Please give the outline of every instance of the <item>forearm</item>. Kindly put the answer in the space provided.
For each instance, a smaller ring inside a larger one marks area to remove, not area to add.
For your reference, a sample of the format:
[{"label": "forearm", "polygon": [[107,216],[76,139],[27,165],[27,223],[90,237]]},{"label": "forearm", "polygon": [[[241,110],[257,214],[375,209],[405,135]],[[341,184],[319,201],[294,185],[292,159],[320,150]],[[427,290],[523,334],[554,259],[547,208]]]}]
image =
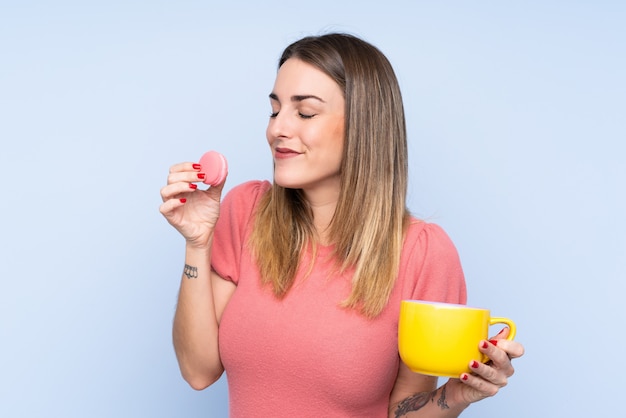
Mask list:
[{"label": "forearm", "polygon": [[173,328],[173,338],[176,354],[181,372],[186,381],[195,389],[203,389],[211,384],[220,377],[223,371],[218,348],[218,325],[211,281],[210,254],[210,247],[199,249],[187,246],[185,256],[185,266],[181,281]]},{"label": "forearm", "polygon": [[405,417],[410,418],[428,417],[433,418],[454,418],[459,416],[468,404],[456,401],[449,396],[447,383],[434,391],[417,393],[407,397],[396,403],[390,406],[389,418],[396,418]]}]

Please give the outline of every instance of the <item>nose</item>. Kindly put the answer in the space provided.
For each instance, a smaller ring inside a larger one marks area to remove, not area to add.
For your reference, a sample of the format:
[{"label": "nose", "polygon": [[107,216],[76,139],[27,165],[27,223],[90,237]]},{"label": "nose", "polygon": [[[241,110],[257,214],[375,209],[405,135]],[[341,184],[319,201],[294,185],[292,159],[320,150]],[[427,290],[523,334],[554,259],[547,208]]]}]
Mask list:
[{"label": "nose", "polygon": [[292,126],[288,119],[287,115],[283,112],[279,112],[274,116],[269,119],[267,130],[267,134],[268,140],[276,139],[281,138],[288,138],[291,136]]}]

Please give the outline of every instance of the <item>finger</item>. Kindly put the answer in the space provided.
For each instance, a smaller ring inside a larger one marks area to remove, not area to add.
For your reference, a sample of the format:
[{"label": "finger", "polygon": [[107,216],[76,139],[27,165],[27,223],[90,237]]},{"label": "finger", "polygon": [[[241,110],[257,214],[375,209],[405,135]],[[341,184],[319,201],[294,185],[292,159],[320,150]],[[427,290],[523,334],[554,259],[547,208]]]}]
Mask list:
[{"label": "finger", "polygon": [[499,387],[503,387],[507,385],[507,381],[508,375],[502,370],[492,365],[482,363],[474,360],[470,362],[469,366],[473,373],[479,376],[495,385]]},{"label": "finger", "polygon": [[[491,360],[485,366],[491,369],[489,373],[485,369],[481,369],[485,374],[481,373],[484,377],[495,382],[502,385],[506,384],[506,378],[511,377],[515,371],[512,365],[511,360],[505,351],[491,343],[486,341],[482,341],[479,347],[480,351],[487,356]],[[501,373],[501,377],[496,377],[494,373]],[[502,379],[505,379],[503,383]]]},{"label": "finger", "polygon": [[500,387],[496,385],[482,378],[482,377],[467,373],[463,373],[460,378],[460,381],[476,390],[477,392],[481,393],[483,397],[490,397],[496,395]]},{"label": "finger", "polygon": [[510,359],[518,358],[523,356],[525,351],[523,345],[515,341],[508,340],[504,339],[493,339],[488,342],[497,347],[505,352]]},{"label": "finger", "polygon": [[501,347],[506,340],[491,340],[489,341],[481,341],[479,344],[479,350],[488,357],[494,362],[497,363],[510,360],[506,352]]},{"label": "finger", "polygon": [[171,216],[176,209],[182,207],[186,202],[186,198],[178,198],[176,199],[170,199],[164,202],[159,206],[159,210],[161,214],[163,214],[167,219]]},{"label": "finger", "polygon": [[183,163],[178,163],[171,166],[169,172],[169,173],[173,173],[189,171],[196,171],[196,172],[200,171],[201,167],[199,163],[189,162],[181,162]]},{"label": "finger", "polygon": [[193,192],[198,188],[197,184],[193,183],[181,182],[177,182],[163,187],[160,192],[161,197],[164,202],[168,200],[173,199],[182,194]]},{"label": "finger", "polygon": [[493,337],[490,338],[490,340],[495,339],[505,339],[509,335],[509,331],[510,331],[508,327],[504,327],[504,328],[500,330],[498,334]]},{"label": "finger", "polygon": [[191,170],[193,171],[182,171],[172,172],[168,174],[167,180],[167,184],[172,184],[180,182],[184,182],[188,183],[193,182],[199,182],[204,180],[206,175],[202,172]]},{"label": "finger", "polygon": [[226,182],[227,176],[226,176],[222,182],[218,184],[214,185],[211,185],[211,189],[213,189],[221,194]]}]

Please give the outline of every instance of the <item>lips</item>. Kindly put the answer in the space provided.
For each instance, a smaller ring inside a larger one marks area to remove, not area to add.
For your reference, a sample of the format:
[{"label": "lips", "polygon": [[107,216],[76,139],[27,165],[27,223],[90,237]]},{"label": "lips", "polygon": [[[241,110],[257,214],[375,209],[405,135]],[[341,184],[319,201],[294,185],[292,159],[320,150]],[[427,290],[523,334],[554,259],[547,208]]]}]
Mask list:
[{"label": "lips", "polygon": [[295,157],[299,155],[300,155],[300,153],[294,150],[287,148],[281,147],[277,147],[274,154],[276,159],[282,159]]}]

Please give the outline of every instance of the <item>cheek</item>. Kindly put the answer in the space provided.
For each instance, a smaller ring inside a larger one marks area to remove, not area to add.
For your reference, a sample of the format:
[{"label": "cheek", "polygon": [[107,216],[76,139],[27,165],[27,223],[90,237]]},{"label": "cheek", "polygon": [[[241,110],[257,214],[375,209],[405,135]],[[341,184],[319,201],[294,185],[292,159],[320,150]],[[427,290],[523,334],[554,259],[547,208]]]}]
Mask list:
[{"label": "cheek", "polygon": [[345,135],[344,123],[341,121],[336,124],[333,130],[333,134],[334,146],[339,155],[343,154],[344,141]]}]

